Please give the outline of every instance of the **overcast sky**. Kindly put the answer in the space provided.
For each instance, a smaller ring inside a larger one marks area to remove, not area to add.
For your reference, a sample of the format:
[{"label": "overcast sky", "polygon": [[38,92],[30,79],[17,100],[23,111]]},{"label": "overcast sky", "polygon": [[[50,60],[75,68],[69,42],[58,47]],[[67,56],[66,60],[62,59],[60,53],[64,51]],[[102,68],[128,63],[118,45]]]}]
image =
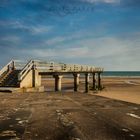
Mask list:
[{"label": "overcast sky", "polygon": [[107,70],[140,70],[140,4],[140,0],[0,0],[0,66],[4,65],[11,59],[36,59],[51,60],[63,62],[68,63],[85,64],[99,66],[103,67]]}]

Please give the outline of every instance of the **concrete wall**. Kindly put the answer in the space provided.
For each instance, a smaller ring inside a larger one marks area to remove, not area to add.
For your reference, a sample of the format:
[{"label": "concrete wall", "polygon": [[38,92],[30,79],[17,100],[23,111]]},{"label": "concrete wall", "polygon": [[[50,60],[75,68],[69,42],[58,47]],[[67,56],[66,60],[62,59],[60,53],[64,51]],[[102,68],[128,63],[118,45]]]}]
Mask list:
[{"label": "concrete wall", "polygon": [[[20,88],[24,88],[22,87],[27,88],[34,86],[33,85],[33,74],[32,69],[24,78],[20,83]],[[41,86],[41,76],[39,75],[37,70],[35,70],[35,87],[37,87]]]},{"label": "concrete wall", "polygon": [[41,75],[39,75],[37,70],[35,70],[35,87],[41,86]]}]

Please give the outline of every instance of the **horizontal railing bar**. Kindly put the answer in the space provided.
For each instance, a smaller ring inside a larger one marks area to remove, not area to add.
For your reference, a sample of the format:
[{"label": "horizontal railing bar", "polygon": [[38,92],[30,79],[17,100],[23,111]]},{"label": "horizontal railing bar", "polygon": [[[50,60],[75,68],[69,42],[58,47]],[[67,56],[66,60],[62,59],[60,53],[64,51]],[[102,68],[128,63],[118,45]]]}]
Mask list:
[{"label": "horizontal railing bar", "polygon": [[8,66],[12,66],[13,68],[14,64],[14,60],[11,60],[10,62],[3,67],[0,71],[0,75],[1,75],[6,71],[8,70]]},{"label": "horizontal railing bar", "polygon": [[19,74],[18,79],[20,82],[22,80],[31,69],[33,65],[33,61],[31,59],[25,66]]}]

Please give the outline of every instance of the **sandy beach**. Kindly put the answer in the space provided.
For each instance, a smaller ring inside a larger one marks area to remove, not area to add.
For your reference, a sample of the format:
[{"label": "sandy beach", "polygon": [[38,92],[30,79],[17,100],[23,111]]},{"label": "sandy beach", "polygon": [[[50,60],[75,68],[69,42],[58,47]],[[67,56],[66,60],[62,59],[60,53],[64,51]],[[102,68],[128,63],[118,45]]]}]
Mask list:
[{"label": "sandy beach", "polygon": [[54,92],[54,79],[49,77],[43,79],[41,84],[44,84],[46,91],[42,93],[0,93],[0,139],[5,140],[17,139],[18,140],[84,140],[139,140],[140,136],[140,78],[114,78],[110,77],[102,79],[102,83],[105,88],[101,91],[94,92],[90,91],[88,94],[84,92],[84,78],[81,78],[80,81],[79,92],[73,92],[73,78],[64,78],[62,84],[62,92]]},{"label": "sandy beach", "polygon": [[97,95],[102,96],[115,99],[129,102],[140,104],[140,78],[138,77],[139,78],[133,77],[111,77],[105,78],[104,76],[103,80],[103,84],[105,87],[105,89]]},{"label": "sandy beach", "polygon": [[[115,99],[124,101],[133,103],[140,104],[140,77],[102,77],[102,84],[105,88],[101,91],[98,91],[95,95],[94,92],[90,91],[90,93],[93,93],[94,95],[106,97]],[[71,78],[66,78],[64,77],[62,81],[62,90],[66,92],[73,92],[73,79]],[[46,91],[54,91],[54,79],[50,77],[49,78],[45,77],[43,81],[42,79],[42,84],[45,85],[46,89]],[[84,92],[84,78],[80,78],[79,92]],[[92,86],[92,76],[90,79],[90,86]]]}]

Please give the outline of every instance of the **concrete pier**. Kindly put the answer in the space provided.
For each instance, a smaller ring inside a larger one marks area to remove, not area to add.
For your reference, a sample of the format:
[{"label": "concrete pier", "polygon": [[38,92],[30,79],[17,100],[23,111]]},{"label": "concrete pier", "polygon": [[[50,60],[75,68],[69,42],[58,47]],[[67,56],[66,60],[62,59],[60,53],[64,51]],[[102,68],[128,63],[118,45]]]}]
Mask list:
[{"label": "concrete pier", "polygon": [[[31,60],[25,63],[21,61],[19,61],[11,60],[10,62],[3,67],[0,71],[0,85],[1,87],[5,87],[9,86],[10,87],[29,88],[37,88],[41,86],[42,85],[41,80],[42,75],[52,75],[55,79],[55,91],[61,91],[62,82],[61,82],[63,75],[73,74],[73,78],[74,84],[73,82],[74,87],[74,91],[78,92],[79,82],[79,78],[80,74],[84,74],[85,76],[85,92],[88,92],[89,90],[89,74],[92,74],[93,76],[92,86],[94,91],[96,88],[96,87],[100,90],[102,86],[101,85],[101,73],[103,72],[103,68],[91,66],[81,65],[73,64],[57,63],[46,61],[35,60]],[[98,77],[96,81],[96,76],[98,76]]]},{"label": "concrete pier", "polygon": [[61,91],[62,86],[62,82],[61,81],[63,76],[61,75],[54,75],[55,81],[55,91]]},{"label": "concrete pier", "polygon": [[86,73],[85,76],[85,92],[88,93],[89,89],[89,78],[90,74],[88,73]]},{"label": "concrete pier", "polygon": [[73,74],[74,78],[74,91],[76,91],[77,93],[79,85],[79,80],[80,74],[76,73]]}]

